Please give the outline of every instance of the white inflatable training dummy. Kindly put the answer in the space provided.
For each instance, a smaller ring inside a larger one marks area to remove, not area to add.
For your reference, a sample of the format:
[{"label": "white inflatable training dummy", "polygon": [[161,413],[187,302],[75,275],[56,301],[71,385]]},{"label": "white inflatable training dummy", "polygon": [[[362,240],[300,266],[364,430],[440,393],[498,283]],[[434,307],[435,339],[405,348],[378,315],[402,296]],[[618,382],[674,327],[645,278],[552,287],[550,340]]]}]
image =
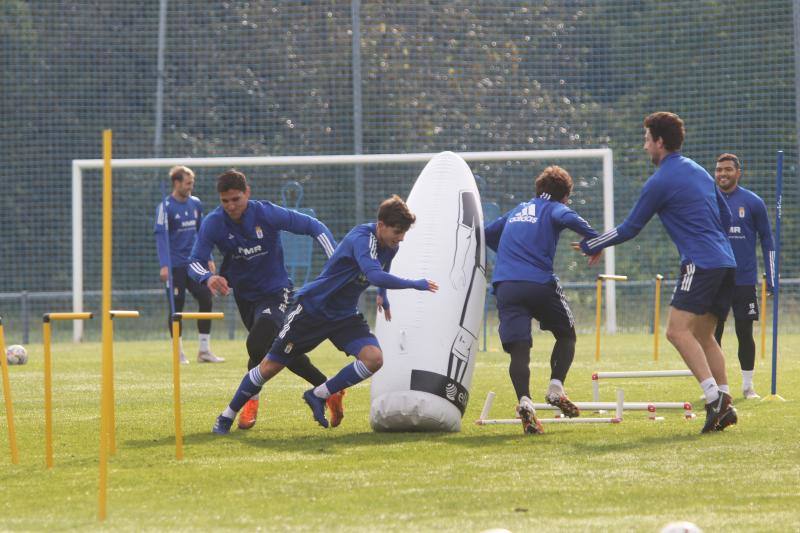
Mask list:
[{"label": "white inflatable training dummy", "polygon": [[478,190],[470,169],[462,158],[451,152],[443,152],[432,159],[423,170],[410,193],[407,204],[417,218],[392,262],[391,273],[406,278],[426,278],[437,282],[440,288],[437,293],[408,290],[390,290],[387,295],[393,319],[388,323],[381,312],[377,314],[375,331],[384,355],[384,366],[372,377],[370,422],[375,431],[460,431],[462,417],[468,402],[486,296],[484,223]]}]

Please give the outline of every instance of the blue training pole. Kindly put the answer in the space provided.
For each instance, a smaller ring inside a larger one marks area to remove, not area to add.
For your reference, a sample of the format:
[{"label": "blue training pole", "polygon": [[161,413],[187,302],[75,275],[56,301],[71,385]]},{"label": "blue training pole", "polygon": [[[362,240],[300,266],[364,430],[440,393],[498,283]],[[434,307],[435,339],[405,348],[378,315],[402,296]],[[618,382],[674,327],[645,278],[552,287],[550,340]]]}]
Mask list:
[{"label": "blue training pole", "polygon": [[772,341],[772,366],[771,393],[773,396],[777,394],[777,368],[778,346],[778,333],[780,270],[780,253],[781,239],[780,234],[781,224],[783,172],[783,157],[784,153],[781,149],[777,154],[776,206],[775,237],[774,289],[773,300],[773,321],[772,326],[773,330]]},{"label": "blue training pole", "polygon": [[166,243],[166,252],[168,272],[167,289],[170,306],[170,323],[175,312],[174,293],[173,288],[172,267],[170,249],[169,224],[169,217],[167,214],[167,207],[166,200],[167,196],[165,190],[164,182],[161,180],[160,185],[162,197],[162,208],[165,219],[165,231],[164,236]]}]

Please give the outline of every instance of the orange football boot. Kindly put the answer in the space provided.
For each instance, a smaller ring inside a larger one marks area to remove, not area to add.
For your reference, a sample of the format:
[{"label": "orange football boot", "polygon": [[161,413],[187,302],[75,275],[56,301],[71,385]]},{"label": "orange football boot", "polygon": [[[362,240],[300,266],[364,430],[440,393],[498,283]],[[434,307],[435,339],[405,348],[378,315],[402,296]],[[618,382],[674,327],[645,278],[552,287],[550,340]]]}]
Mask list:
[{"label": "orange football boot", "polygon": [[255,425],[258,411],[259,403],[259,399],[251,399],[247,401],[239,415],[238,422],[238,428],[244,430],[252,428]]},{"label": "orange football boot", "polygon": [[341,422],[344,417],[343,404],[343,397],[345,394],[345,389],[331,395],[326,401],[327,406],[330,414],[330,425],[333,427],[337,427]]}]

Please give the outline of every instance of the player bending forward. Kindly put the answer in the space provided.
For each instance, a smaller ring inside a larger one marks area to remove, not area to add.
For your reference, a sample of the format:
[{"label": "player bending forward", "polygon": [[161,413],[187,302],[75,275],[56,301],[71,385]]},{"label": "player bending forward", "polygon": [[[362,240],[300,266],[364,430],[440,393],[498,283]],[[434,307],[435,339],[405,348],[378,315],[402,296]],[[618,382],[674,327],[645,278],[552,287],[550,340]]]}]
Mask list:
[{"label": "player bending forward", "polygon": [[378,342],[357,306],[360,295],[371,284],[379,287],[379,310],[385,312],[387,320],[391,318],[385,289],[413,289],[436,292],[439,286],[433,281],[424,279],[411,280],[397,277],[388,273],[392,261],[406,233],[415,220],[404,201],[395,195],[380,204],[377,223],[358,225],[344,237],[318,277],[298,291],[297,299],[269,352],[259,365],[245,375],[228,407],[217,418],[212,431],[217,434],[227,434],[237,413],[250,397],[259,393],[264,384],[276,375],[298,355],[307,353],[327,339],[346,354],[355,356],[356,360],[324,383],[306,391],[302,397],[311,409],[314,418],[323,428],[329,425],[325,415],[326,399],[332,395],[365,380],[381,368],[383,355]]}]

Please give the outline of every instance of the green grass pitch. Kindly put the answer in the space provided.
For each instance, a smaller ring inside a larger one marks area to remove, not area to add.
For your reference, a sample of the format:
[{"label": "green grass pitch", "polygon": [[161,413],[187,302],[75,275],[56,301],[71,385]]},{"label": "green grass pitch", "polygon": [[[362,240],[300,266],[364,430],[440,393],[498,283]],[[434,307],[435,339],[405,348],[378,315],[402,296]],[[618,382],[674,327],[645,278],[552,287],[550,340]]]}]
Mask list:
[{"label": "green grass pitch", "polygon": [[[185,447],[185,460],[175,461],[169,342],[122,342],[115,345],[117,452],[109,464],[108,521],[97,522],[100,346],[63,343],[54,344],[54,469],[45,469],[42,358],[42,345],[29,346],[30,364],[10,368],[21,464],[11,465],[4,411],[0,428],[0,530],[138,530],[477,531],[498,527],[514,531],[657,531],[668,522],[687,519],[707,531],[797,531],[800,527],[800,414],[800,335],[782,336],[778,392],[790,401],[783,403],[740,400],[740,378],[733,336],[726,336],[729,374],[740,418],[739,424],[719,434],[700,435],[701,420],[685,421],[680,411],[663,411],[664,422],[647,422],[645,412],[630,412],[621,425],[546,425],[544,436],[525,436],[517,426],[474,426],[488,390],[497,392],[492,417],[513,417],[514,398],[507,374],[507,356],[493,347],[478,356],[469,407],[460,434],[376,434],[368,427],[369,384],[362,384],[349,391],[345,400],[346,417],[340,428],[324,430],[315,424],[300,397],[307,385],[286,371],[268,385],[257,426],[220,438],[209,433],[215,417],[228,401],[245,371],[244,341],[214,341],[215,352],[229,360],[221,365],[190,364],[181,368]],[[591,401],[591,372],[597,370],[685,369],[674,350],[663,341],[661,361],[652,362],[652,337],[642,335],[604,336],[602,362],[593,363],[594,337],[582,335],[566,387],[574,400]],[[601,385],[601,400],[613,401],[616,386],[624,389],[628,401],[691,401],[699,409],[699,386],[690,378],[610,380]],[[550,337],[537,333],[532,358],[533,401],[541,401],[549,373]],[[346,358],[327,343],[312,353],[312,358],[329,375],[344,365]],[[762,395],[769,393],[770,362],[757,359],[756,388]],[[193,356],[195,344],[187,340],[187,355]]]}]

